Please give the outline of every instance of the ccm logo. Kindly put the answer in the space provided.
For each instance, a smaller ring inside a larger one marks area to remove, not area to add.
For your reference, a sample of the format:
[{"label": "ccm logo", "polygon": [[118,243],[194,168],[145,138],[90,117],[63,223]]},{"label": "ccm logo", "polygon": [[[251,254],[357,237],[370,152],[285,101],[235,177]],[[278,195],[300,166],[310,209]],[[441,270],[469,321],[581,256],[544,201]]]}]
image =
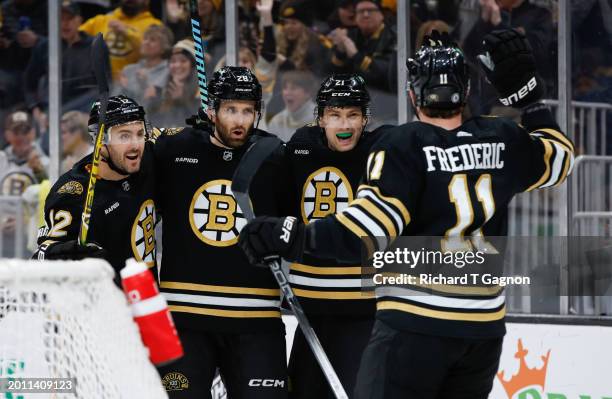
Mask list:
[{"label": "ccm logo", "polygon": [[248,384],[249,386],[256,387],[272,387],[274,388],[279,387],[284,388],[285,384],[285,381],[281,380],[271,379],[251,379]]},{"label": "ccm logo", "polygon": [[537,82],[535,76],[528,81],[528,83],[524,86],[517,92],[505,98],[500,98],[500,102],[505,105],[508,106],[517,102],[523,98],[537,86]]},{"label": "ccm logo", "polygon": [[336,96],[337,97],[346,97],[350,96],[350,93],[346,92],[334,92],[336,93],[332,93],[332,97]]},{"label": "ccm logo", "polygon": [[291,230],[293,227],[294,221],[297,220],[293,217],[286,217],[283,223],[282,229],[282,233],[280,237],[285,243],[289,244]]}]

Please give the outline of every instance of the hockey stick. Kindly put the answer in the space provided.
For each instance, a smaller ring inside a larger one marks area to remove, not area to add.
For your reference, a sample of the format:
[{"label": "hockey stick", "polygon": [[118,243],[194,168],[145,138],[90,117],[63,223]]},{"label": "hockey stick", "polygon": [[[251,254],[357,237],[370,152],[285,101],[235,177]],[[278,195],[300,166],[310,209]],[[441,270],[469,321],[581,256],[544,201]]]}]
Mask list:
[{"label": "hockey stick", "polygon": [[[292,310],[304,335],[334,394],[337,399],[347,399],[348,397],[315,332],[311,326],[299,302],[292,289],[279,261],[275,260],[267,263],[281,290]],[[250,221],[255,217],[249,197],[249,187],[254,176],[261,165],[282,143],[277,137],[264,137],[253,143],[242,158],[233,176],[231,189],[246,219]]]},{"label": "hockey stick", "polygon": [[105,134],[105,125],[106,113],[109,96],[109,76],[110,72],[109,57],[109,51],[101,33],[98,33],[92,44],[91,51],[92,66],[95,78],[98,86],[100,106],[99,105],[98,127],[98,131],[95,142],[85,204],[82,215],[78,241],[80,245],[86,244],[88,234],[95,188],[99,169],[100,157],[100,152]]},{"label": "hockey stick", "polygon": [[201,103],[201,109],[206,112],[208,108],[208,91],[204,56],[205,44],[202,38],[200,19],[198,11],[198,0],[190,0],[190,15],[192,34],[195,46],[195,57],[198,76],[198,80]]}]

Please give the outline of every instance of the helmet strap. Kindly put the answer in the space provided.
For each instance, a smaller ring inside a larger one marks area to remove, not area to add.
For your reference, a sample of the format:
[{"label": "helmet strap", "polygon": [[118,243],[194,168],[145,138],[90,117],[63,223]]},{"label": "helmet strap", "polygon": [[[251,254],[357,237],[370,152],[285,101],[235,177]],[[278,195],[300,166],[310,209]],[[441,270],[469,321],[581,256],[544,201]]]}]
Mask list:
[{"label": "helmet strap", "polygon": [[[417,98],[416,94],[414,90],[414,86],[412,86],[408,91],[408,96],[410,107],[413,113],[417,118],[419,121],[420,119],[419,115],[416,104]],[[413,95],[412,97],[410,94],[411,92]]]}]

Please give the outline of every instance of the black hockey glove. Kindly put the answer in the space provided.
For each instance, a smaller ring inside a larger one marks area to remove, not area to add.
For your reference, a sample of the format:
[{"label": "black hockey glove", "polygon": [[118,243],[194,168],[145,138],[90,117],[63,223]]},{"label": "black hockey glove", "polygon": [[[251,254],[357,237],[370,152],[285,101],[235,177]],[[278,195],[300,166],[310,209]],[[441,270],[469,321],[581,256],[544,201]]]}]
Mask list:
[{"label": "black hockey glove", "polygon": [[504,105],[518,108],[522,108],[539,100],[544,94],[543,82],[537,71],[536,61],[531,47],[525,35],[517,30],[496,30],[485,36],[483,41],[484,53],[478,56],[479,60],[488,80],[497,90],[500,96],[499,100]]},{"label": "black hockey glove", "polygon": [[76,239],[64,242],[55,242],[51,243],[46,246],[44,244],[39,247],[36,257],[40,260],[79,260],[87,258],[105,258],[107,255],[107,251],[97,244],[91,242],[84,245],[79,245]]},{"label": "black hockey glove", "polygon": [[304,231],[304,225],[294,217],[287,217],[281,218],[264,216],[256,218],[245,226],[240,233],[239,244],[242,249],[251,263],[255,265],[261,265],[265,264],[265,260],[275,256],[281,256],[286,259],[292,261],[300,259],[303,251],[305,234]]}]

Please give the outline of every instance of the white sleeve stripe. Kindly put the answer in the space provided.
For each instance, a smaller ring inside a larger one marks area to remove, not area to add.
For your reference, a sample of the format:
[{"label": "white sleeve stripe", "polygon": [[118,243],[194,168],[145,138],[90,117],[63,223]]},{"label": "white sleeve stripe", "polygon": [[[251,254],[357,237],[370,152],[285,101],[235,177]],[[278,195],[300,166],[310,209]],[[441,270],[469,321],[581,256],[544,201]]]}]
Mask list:
[{"label": "white sleeve stripe", "polygon": [[553,162],[551,174],[548,180],[545,184],[541,185],[541,187],[548,187],[553,185],[557,183],[562,178],[561,174],[562,174],[566,152],[562,146],[551,140],[551,143],[555,149],[554,162]]},{"label": "white sleeve stripe", "polygon": [[490,299],[474,299],[450,297],[445,297],[437,295],[428,295],[421,292],[401,287],[393,287],[377,286],[375,290],[377,298],[384,297],[397,298],[422,303],[427,305],[434,306],[457,309],[481,309],[485,310],[498,308],[505,303],[505,295],[501,295]]},{"label": "white sleeve stripe", "polygon": [[387,211],[388,214],[392,216],[395,225],[400,235],[404,227],[402,218],[400,214],[385,203],[376,196],[372,191],[365,189],[360,189],[357,195],[358,198],[368,197],[367,198],[374,202],[382,208]]},{"label": "white sleeve stripe", "polygon": [[368,215],[359,209],[355,207],[349,207],[342,211],[343,214],[352,216],[352,218],[356,220],[361,224],[371,237],[386,237],[387,233]]},{"label": "white sleeve stripe", "polygon": [[295,284],[312,287],[325,287],[348,288],[356,288],[358,289],[362,287],[364,282],[361,278],[353,279],[324,279],[300,276],[292,274],[290,274],[288,278],[291,284]]}]

